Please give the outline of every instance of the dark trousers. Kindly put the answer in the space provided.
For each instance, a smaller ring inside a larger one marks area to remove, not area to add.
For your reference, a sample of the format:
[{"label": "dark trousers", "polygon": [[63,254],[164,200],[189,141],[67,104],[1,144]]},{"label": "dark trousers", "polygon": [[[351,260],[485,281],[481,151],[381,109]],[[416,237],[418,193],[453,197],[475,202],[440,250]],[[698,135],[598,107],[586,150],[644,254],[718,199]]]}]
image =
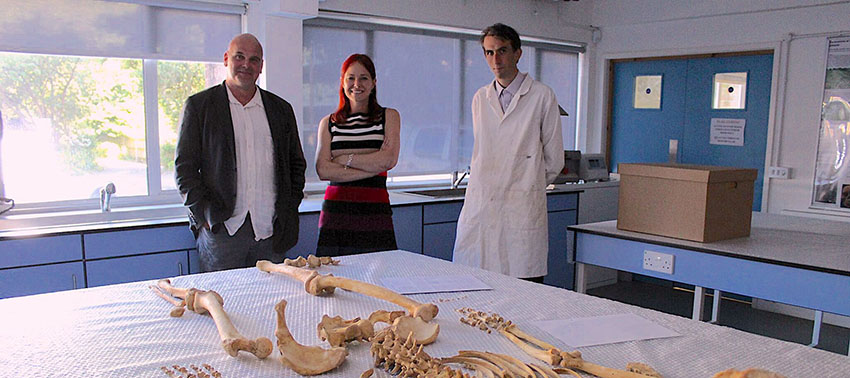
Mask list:
[{"label": "dark trousers", "polygon": [[224,224],[216,224],[212,230],[202,228],[198,234],[197,243],[200,261],[200,271],[206,272],[255,266],[258,260],[269,260],[275,263],[282,263],[284,255],[280,253],[275,253],[273,246],[275,236],[273,236],[256,242],[249,212],[242,225],[233,236],[229,235]]}]

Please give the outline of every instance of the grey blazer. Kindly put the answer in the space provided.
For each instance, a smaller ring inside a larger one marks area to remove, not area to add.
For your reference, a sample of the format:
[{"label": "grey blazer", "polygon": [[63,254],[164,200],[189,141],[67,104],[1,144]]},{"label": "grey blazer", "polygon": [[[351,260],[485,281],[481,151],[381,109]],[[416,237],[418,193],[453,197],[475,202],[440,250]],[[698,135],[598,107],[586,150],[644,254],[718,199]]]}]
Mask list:
[{"label": "grey blazer", "polygon": [[[190,226],[197,237],[198,229],[208,222],[211,228],[231,217],[235,206],[236,188],[236,154],[232,120],[226,87],[223,83],[190,96],[185,103],[176,150],[175,167],[176,184],[189,211]],[[273,143],[275,180],[277,192],[274,230],[275,250],[282,253],[296,244],[299,231],[298,207],[302,201],[306,166],[293,110],[289,103],[268,91],[259,88],[270,128]]]}]

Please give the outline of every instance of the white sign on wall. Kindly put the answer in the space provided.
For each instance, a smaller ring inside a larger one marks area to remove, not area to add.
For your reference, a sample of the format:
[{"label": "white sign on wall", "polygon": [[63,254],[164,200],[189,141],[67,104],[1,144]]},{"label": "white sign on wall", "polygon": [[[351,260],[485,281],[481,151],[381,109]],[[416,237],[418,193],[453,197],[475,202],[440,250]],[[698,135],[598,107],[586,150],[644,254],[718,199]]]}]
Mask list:
[{"label": "white sign on wall", "polygon": [[744,134],[746,119],[711,118],[710,144],[719,145],[740,146],[744,146]]}]

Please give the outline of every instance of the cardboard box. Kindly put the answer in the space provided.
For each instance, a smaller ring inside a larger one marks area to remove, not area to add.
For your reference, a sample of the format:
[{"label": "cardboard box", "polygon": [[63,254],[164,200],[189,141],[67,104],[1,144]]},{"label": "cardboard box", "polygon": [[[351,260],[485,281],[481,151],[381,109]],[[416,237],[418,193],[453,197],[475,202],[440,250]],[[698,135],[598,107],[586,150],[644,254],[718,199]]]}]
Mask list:
[{"label": "cardboard box", "polygon": [[701,242],[708,242],[749,236],[751,224],[754,181],[757,176],[757,170],[726,167],[673,164],[619,164],[618,171],[620,178],[618,217],[617,229],[646,233]]}]

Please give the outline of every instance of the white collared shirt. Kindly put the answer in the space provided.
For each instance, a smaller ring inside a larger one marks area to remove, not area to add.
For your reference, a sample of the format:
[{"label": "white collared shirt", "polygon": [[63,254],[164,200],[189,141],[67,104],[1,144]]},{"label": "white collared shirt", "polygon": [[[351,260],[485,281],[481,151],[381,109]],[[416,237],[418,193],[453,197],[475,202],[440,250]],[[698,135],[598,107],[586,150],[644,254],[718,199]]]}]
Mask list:
[{"label": "white collared shirt", "polygon": [[516,76],[512,82],[506,87],[502,87],[498,80],[494,80],[495,84],[495,90],[499,96],[499,100],[503,113],[507,110],[514,96],[518,91],[520,87],[526,76],[526,75],[519,71]]},{"label": "white collared shirt", "polygon": [[259,88],[255,91],[255,95],[244,107],[227,88],[230,109],[233,126],[236,158],[236,178],[237,182],[235,206],[232,216],[224,222],[229,235],[234,235],[243,224],[247,214],[250,212],[255,238],[258,242],[273,235],[273,218],[275,214],[275,202],[276,198],[274,166],[274,153],[269,125]]}]

